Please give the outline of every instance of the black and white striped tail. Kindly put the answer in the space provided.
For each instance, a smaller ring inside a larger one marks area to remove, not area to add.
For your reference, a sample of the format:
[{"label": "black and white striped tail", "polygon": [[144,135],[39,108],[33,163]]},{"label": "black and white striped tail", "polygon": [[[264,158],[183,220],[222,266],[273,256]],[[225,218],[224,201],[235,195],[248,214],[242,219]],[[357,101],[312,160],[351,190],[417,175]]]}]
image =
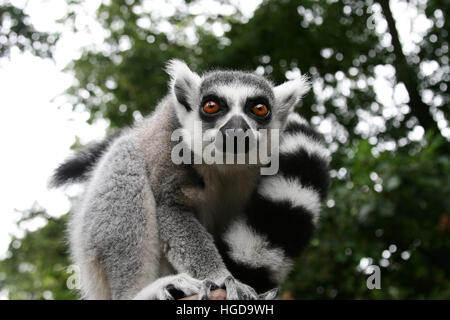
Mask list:
[{"label": "black and white striped tail", "polygon": [[68,184],[82,182],[88,179],[91,171],[104,153],[112,143],[119,135],[119,133],[114,135],[108,136],[103,140],[99,142],[90,144],[90,145],[80,150],[76,151],[74,155],[66,160],[56,168],[50,182],[50,187],[59,187]]}]

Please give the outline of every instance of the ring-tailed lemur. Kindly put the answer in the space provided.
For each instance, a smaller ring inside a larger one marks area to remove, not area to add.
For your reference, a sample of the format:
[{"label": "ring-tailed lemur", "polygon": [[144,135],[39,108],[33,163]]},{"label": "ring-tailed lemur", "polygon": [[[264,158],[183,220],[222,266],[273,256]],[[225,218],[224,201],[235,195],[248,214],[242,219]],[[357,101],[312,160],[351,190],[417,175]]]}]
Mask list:
[{"label": "ring-tailed lemur", "polygon": [[[291,269],[293,260],[307,244],[314,230],[329,183],[328,167],[329,155],[319,136],[303,118],[293,112],[293,108],[309,89],[308,81],[302,77],[274,87],[265,77],[239,71],[211,71],[200,76],[190,70],[184,62],[172,60],[167,67],[171,77],[170,92],[151,115],[135,127],[125,130],[115,137],[78,153],[57,169],[52,181],[57,186],[70,182],[88,180],[87,187],[78,208],[72,215],[69,227],[71,252],[74,262],[80,267],[82,297],[90,299],[174,299],[180,293],[184,295],[199,294],[200,298],[208,298],[211,289],[220,285],[227,290],[227,299],[274,299],[278,290],[268,290],[279,285]],[[171,151],[175,145],[170,136],[175,129],[182,128],[187,132],[194,132],[199,123],[204,126],[201,130],[213,129],[221,135],[224,128],[241,130],[280,129],[279,172],[271,176],[260,176],[259,165],[175,164],[171,159]]]}]

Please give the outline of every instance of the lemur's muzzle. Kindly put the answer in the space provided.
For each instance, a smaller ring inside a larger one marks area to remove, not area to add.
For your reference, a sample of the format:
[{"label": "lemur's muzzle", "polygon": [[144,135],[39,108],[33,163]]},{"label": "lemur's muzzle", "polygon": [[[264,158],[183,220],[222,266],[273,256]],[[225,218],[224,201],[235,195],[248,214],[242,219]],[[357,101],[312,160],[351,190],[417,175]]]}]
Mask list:
[{"label": "lemur's muzzle", "polygon": [[222,152],[235,153],[233,154],[246,153],[250,150],[250,135],[252,135],[251,129],[245,120],[240,116],[235,115],[230,118],[220,129],[220,133],[222,137],[222,143],[216,144],[216,148],[222,149]]}]

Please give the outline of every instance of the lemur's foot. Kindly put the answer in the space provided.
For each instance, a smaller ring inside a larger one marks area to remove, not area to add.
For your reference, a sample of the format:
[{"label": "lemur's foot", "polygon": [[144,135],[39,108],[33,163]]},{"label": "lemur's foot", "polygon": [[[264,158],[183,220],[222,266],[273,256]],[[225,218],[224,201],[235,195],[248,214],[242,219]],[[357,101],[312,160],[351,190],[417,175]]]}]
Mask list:
[{"label": "lemur's foot", "polygon": [[255,290],[249,286],[240,282],[233,277],[231,275],[225,279],[224,283],[227,294],[227,300],[258,300],[258,296]]},{"label": "lemur's foot", "polygon": [[167,276],[159,279],[150,284],[139,292],[134,298],[134,300],[172,300],[193,295],[198,294],[203,287],[204,287],[204,283],[202,281],[195,279],[184,273],[171,276]]}]

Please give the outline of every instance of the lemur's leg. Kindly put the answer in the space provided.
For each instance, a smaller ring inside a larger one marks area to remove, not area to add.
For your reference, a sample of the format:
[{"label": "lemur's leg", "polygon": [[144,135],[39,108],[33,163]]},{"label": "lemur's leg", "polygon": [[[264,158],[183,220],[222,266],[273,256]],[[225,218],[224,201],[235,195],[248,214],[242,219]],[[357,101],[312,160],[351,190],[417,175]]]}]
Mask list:
[{"label": "lemur's leg", "polygon": [[[137,141],[131,136],[124,136],[117,140],[99,164],[94,174],[84,204],[71,225],[71,244],[76,264],[80,265],[83,297],[90,299],[131,299],[146,286],[156,280],[160,273],[161,250],[156,212],[156,204],[147,179],[145,162],[142,158]],[[165,286],[153,291],[152,298],[162,298],[171,282],[178,290],[192,295],[194,288],[199,291],[198,280],[181,276],[173,279],[166,279]]]},{"label": "lemur's leg", "polygon": [[293,259],[297,257],[310,240],[320,214],[321,203],[326,195],[329,182],[329,175],[328,170],[329,156],[327,150],[321,141],[320,135],[313,130],[305,120],[295,114],[290,114],[286,127],[281,136],[280,153],[280,172],[276,175],[263,177],[258,188],[248,206],[246,218],[232,224],[222,238],[218,242],[229,270],[242,276],[241,280],[253,286],[258,290],[263,291],[280,284],[291,269]]},{"label": "lemur's leg", "polygon": [[[160,253],[154,200],[145,176],[145,164],[142,158],[136,139],[131,136],[123,136],[116,140],[106,155],[102,159],[95,170],[80,211],[76,215],[72,227],[71,245],[76,265],[80,265],[81,271],[82,292],[85,298],[92,299],[104,298],[89,288],[96,286],[101,280],[95,275],[101,272],[104,283],[111,299],[130,299],[149,282],[158,278]],[[98,271],[94,274],[89,266],[95,266]]]}]

